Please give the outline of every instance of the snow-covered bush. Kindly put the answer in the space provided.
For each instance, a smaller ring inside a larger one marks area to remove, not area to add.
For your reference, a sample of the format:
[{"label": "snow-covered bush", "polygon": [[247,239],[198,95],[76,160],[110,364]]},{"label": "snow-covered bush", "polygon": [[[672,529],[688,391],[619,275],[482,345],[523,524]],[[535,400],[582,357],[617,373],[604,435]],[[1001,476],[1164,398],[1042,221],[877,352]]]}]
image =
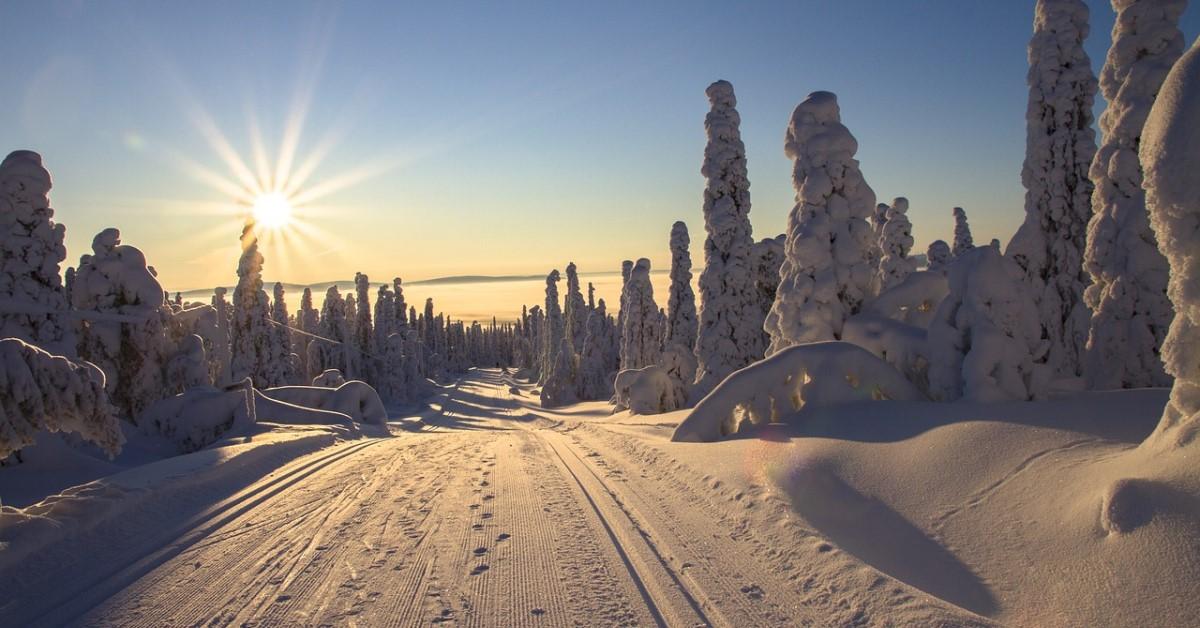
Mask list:
[{"label": "snow-covered bush", "polygon": [[1079,374],[1080,358],[1085,347],[1090,316],[1082,296],[1089,279],[1082,266],[1093,188],[1088,171],[1096,151],[1092,112],[1096,83],[1083,43],[1088,33],[1088,8],[1083,0],[1039,0],[1036,6],[1034,34],[1028,49],[1030,90],[1027,113],[1027,148],[1021,179],[1026,189],[1024,222],[1009,243],[1005,254],[1018,264],[1037,305],[1042,337],[1049,342],[1049,350],[1036,359],[1048,366],[1055,378],[1073,378]]},{"label": "snow-covered bush", "polygon": [[0,305],[0,338],[16,337],[63,355],[76,355],[71,324],[63,317],[68,307],[59,267],[67,255],[64,242],[65,226],[55,223],[48,195],[52,185],[50,174],[43,166],[41,157],[36,152],[20,150],[10,153],[0,164]]},{"label": "snow-covered bush", "polygon": [[876,280],[877,292],[885,291],[897,285],[916,269],[916,262],[908,256],[913,245],[912,226],[906,214],[909,204],[907,198],[895,198],[887,213],[887,220],[884,225],[878,244],[882,256],[880,260]]},{"label": "snow-covered bush", "polygon": [[949,267],[949,293],[938,307],[928,331],[929,384],[933,399],[948,401],[963,398],[974,401],[1026,400],[1038,393],[1050,374],[1035,368],[1034,360],[1046,347],[1041,340],[1036,308],[1016,268],[992,246],[971,249]]},{"label": "snow-covered bush", "polygon": [[1142,133],[1140,156],[1145,175],[1144,185],[1151,223],[1160,249],[1171,267],[1167,293],[1176,311],[1161,351],[1166,372],[1175,378],[1168,404],[1152,441],[1168,447],[1192,442],[1200,431],[1200,294],[1200,206],[1200,126],[1196,122],[1200,117],[1200,45],[1198,41],[1175,65],[1164,82]]},{"label": "snow-covered bush", "polygon": [[670,377],[661,366],[651,365],[643,368],[623,370],[617,374],[614,383],[614,413],[627,410],[633,415],[649,415],[672,411],[679,408],[675,394],[676,388]]},{"label": "snow-covered bush", "polygon": [[540,392],[540,402],[543,407],[550,408],[565,406],[578,401],[578,378],[574,352],[568,337],[564,335],[560,342],[560,347],[556,354],[555,362]]},{"label": "snow-covered bush", "polygon": [[74,432],[100,447],[110,455],[119,453],[124,439],[105,393],[103,372],[89,363],[77,364],[62,356],[56,356],[16,338],[0,339],[0,460],[33,443],[39,431]]},{"label": "snow-covered bush", "polygon": [[918,400],[924,397],[917,388],[893,368],[861,347],[850,343],[837,341],[800,344],[777,352],[766,359],[733,373],[699,403],[677,427],[672,437],[673,441],[704,442],[717,440],[738,430],[745,420],[756,425],[785,421],[803,407],[820,407],[866,400]]},{"label": "snow-covered bush", "polygon": [[927,260],[927,270],[933,271],[943,269],[949,262],[952,255],[950,247],[945,241],[939,239],[932,242],[927,248],[926,256]]},{"label": "snow-covered bush", "polygon": [[[705,91],[711,106],[705,120],[707,140],[701,173],[706,179],[703,209],[705,223],[704,266],[699,280],[700,302],[698,337],[695,347],[697,366],[696,394],[702,395],[713,388],[728,374],[763,356],[764,349],[750,256],[753,241],[749,214],[751,207],[745,148],[740,135],[740,118],[732,85],[722,79],[710,85]],[[622,368],[628,368],[629,362],[622,358]]]},{"label": "snow-covered bush", "polygon": [[386,423],[388,417],[384,405],[377,392],[367,383],[357,380],[351,380],[335,388],[311,386],[289,386],[266,389],[260,392],[275,400],[299,406],[315,408],[343,413],[359,423],[381,425]]},{"label": "snow-covered bush", "polygon": [[870,295],[873,273],[870,217],[875,206],[875,195],[863,178],[855,154],[859,145],[847,128],[842,125],[836,96],[828,92],[813,92],[792,113],[785,141],[785,154],[794,161],[793,181],[797,202],[789,214],[785,255],[775,302],[764,326],[771,337],[770,354],[792,345],[839,338],[845,320],[857,312]]},{"label": "snow-covered bush", "polygon": [[1092,282],[1083,295],[1092,312],[1083,370],[1090,387],[1100,389],[1170,385],[1158,353],[1173,315],[1167,295],[1168,263],[1158,248],[1146,208],[1142,169],[1137,153],[1143,128],[1163,80],[1182,52],[1184,40],[1178,25],[1187,0],[1118,0],[1113,4],[1118,13],[1112,35],[1113,42],[1100,77],[1100,87],[1108,106],[1098,121],[1105,140],[1091,163],[1090,176],[1096,187],[1092,197],[1093,216],[1088,226],[1084,265]]},{"label": "snow-covered bush", "polygon": [[159,400],[149,407],[141,416],[140,426],[143,431],[153,434],[159,434],[175,444],[181,453],[196,451],[218,440],[229,431],[254,425],[256,418],[253,390],[248,381],[243,386],[230,390],[204,386],[193,387],[183,393]]},{"label": "snow-covered bush", "polygon": [[953,214],[955,226],[954,231],[954,240],[952,254],[955,258],[962,255],[967,251],[974,248],[973,239],[964,209],[956,206],[953,210]]},{"label": "snow-covered bush", "polygon": [[936,309],[950,290],[945,273],[937,271],[922,271],[910,274],[901,283],[882,293],[863,308],[863,312],[892,319],[922,328],[928,328]]},{"label": "snow-covered bush", "polygon": [[621,370],[638,369],[657,363],[661,355],[662,323],[658,307],[654,300],[653,289],[650,279],[650,260],[641,257],[637,262],[631,273],[622,296],[623,329],[621,333],[622,357]]}]

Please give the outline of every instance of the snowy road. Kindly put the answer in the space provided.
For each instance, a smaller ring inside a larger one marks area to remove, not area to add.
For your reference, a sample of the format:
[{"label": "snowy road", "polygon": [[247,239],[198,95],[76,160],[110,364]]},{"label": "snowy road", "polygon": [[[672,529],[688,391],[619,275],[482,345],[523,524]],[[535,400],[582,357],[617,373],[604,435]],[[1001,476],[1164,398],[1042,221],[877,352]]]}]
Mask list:
[{"label": "snowy road", "polygon": [[446,623],[479,626],[641,625],[826,625],[839,596],[813,586],[813,578],[763,557],[777,554],[748,518],[730,524],[730,502],[712,499],[710,480],[624,432],[593,421],[551,420],[528,412],[510,396],[509,383],[496,371],[475,371],[448,394],[426,430],[340,444],[296,460],[188,519],[170,539],[140,552],[104,555],[107,570],[76,591],[68,587],[19,601],[6,617],[25,617],[37,624],[122,625],[338,625],[403,626]]}]

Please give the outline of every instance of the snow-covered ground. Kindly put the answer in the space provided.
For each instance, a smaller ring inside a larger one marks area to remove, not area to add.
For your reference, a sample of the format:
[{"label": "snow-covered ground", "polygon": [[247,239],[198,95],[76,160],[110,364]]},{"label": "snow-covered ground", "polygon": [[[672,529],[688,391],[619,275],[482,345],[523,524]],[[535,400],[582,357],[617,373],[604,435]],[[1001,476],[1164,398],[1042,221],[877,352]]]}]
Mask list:
[{"label": "snow-covered ground", "polygon": [[138,466],[64,492],[25,509],[6,508],[0,529],[0,608],[6,624],[164,625],[168,624],[401,625],[451,621],[474,625],[1047,625],[1189,625],[1200,617],[1190,590],[1197,552],[1179,528],[1195,520],[1191,501],[1128,534],[1110,537],[1100,527],[1101,489],[1111,472],[1154,427],[1167,394],[1159,389],[1093,393],[1053,401],[1003,404],[875,402],[802,412],[795,422],[717,443],[675,443],[669,438],[687,411],[651,416],[611,415],[607,402],[588,402],[542,410],[533,387],[497,370],[473,370],[456,385],[438,390],[425,413],[389,424],[391,436],[351,438],[328,426],[261,428],[199,452]]}]

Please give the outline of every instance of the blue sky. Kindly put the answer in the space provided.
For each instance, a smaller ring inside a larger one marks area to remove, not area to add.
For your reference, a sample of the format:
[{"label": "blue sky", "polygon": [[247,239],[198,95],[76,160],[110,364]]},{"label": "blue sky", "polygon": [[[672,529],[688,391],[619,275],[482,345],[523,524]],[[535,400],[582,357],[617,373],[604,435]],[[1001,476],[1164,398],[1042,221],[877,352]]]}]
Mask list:
[{"label": "blue sky", "polygon": [[[54,206],[68,229],[69,264],[87,250],[92,235],[106,226],[121,227],[125,241],[141,247],[168,286],[185,288],[227,282],[235,266],[237,228],[229,194],[190,175],[179,156],[233,179],[232,170],[206,140],[199,119],[207,118],[253,168],[252,117],[270,153],[277,153],[289,118],[308,103],[293,168],[323,145],[330,148],[309,177],[309,187],[341,181],[303,216],[310,228],[267,252],[267,277],[296,281],[346,278],[358,269],[379,277],[544,272],[573,258],[583,270],[616,269],[621,259],[645,256],[665,265],[670,224],[685,219],[692,231],[697,265],[703,230],[700,207],[705,87],[718,78],[734,83],[748,152],[756,238],[781,233],[794,196],[781,140],[791,109],[812,90],[838,93],[845,123],[859,141],[863,172],[881,200],[907,195],[919,250],[952,232],[951,206],[966,207],[978,240],[1007,239],[1021,220],[1026,57],[1034,4],[1032,0],[793,1],[751,3],[590,3],[17,2],[1,5],[0,82],[10,105],[0,120],[0,151],[26,147],[41,152],[55,179]],[[1107,2],[1090,2],[1093,21],[1088,50],[1098,71],[1107,49],[1114,15]],[[1200,30],[1200,17],[1193,8],[1182,24],[1189,45]]]}]

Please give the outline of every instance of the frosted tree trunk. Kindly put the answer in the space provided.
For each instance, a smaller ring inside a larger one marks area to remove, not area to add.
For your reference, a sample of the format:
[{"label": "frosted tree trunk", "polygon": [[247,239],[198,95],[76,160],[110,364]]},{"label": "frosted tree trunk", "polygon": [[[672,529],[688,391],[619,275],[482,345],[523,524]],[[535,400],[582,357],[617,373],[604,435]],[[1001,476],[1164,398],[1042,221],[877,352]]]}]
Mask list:
[{"label": "frosted tree trunk", "polygon": [[785,140],[785,154],[794,161],[793,184],[796,191],[796,203],[789,215],[785,256],[780,273],[780,282],[775,301],[764,325],[771,338],[770,354],[796,344],[839,339],[844,321],[859,311],[865,299],[870,296],[873,277],[871,237],[873,233],[869,220],[876,205],[875,195],[864,179],[854,156],[858,147],[856,140],[842,123],[836,96],[828,92],[814,92],[794,109]]},{"label": "frosted tree trunk", "polygon": [[697,379],[693,394],[701,398],[729,374],[762,357],[764,349],[753,285],[754,278],[750,263],[752,232],[749,216],[751,205],[745,148],[740,135],[740,118],[732,85],[726,81],[717,81],[705,89],[711,108],[705,119],[707,141],[701,173],[707,180],[703,194],[703,211],[705,223],[704,265],[699,282],[701,298],[698,335],[695,350],[697,361]]},{"label": "frosted tree trunk", "polygon": [[1113,42],[1100,77],[1100,88],[1108,104],[1098,123],[1105,138],[1089,170],[1096,187],[1092,197],[1093,216],[1088,226],[1084,266],[1092,282],[1083,295],[1092,312],[1083,367],[1090,388],[1105,389],[1171,385],[1158,354],[1174,312],[1167,297],[1168,263],[1158,249],[1147,211],[1138,151],[1143,128],[1164,79],[1183,51],[1183,37],[1178,25],[1187,0],[1113,0],[1118,13],[1112,35]]},{"label": "frosted tree trunk", "polygon": [[1091,112],[1097,84],[1083,43],[1088,33],[1088,9],[1083,0],[1039,0],[1036,7],[1034,34],[1028,49],[1030,90],[1027,113],[1027,145],[1022,180],[1026,189],[1024,222],[1010,242],[1005,253],[1018,264],[1037,303],[1045,349],[1036,361],[1048,370],[1048,378],[1072,378],[1080,374],[1080,359],[1085,345],[1090,315],[1082,296],[1089,279],[1083,268],[1083,256],[1093,188],[1087,172],[1096,151]]}]

